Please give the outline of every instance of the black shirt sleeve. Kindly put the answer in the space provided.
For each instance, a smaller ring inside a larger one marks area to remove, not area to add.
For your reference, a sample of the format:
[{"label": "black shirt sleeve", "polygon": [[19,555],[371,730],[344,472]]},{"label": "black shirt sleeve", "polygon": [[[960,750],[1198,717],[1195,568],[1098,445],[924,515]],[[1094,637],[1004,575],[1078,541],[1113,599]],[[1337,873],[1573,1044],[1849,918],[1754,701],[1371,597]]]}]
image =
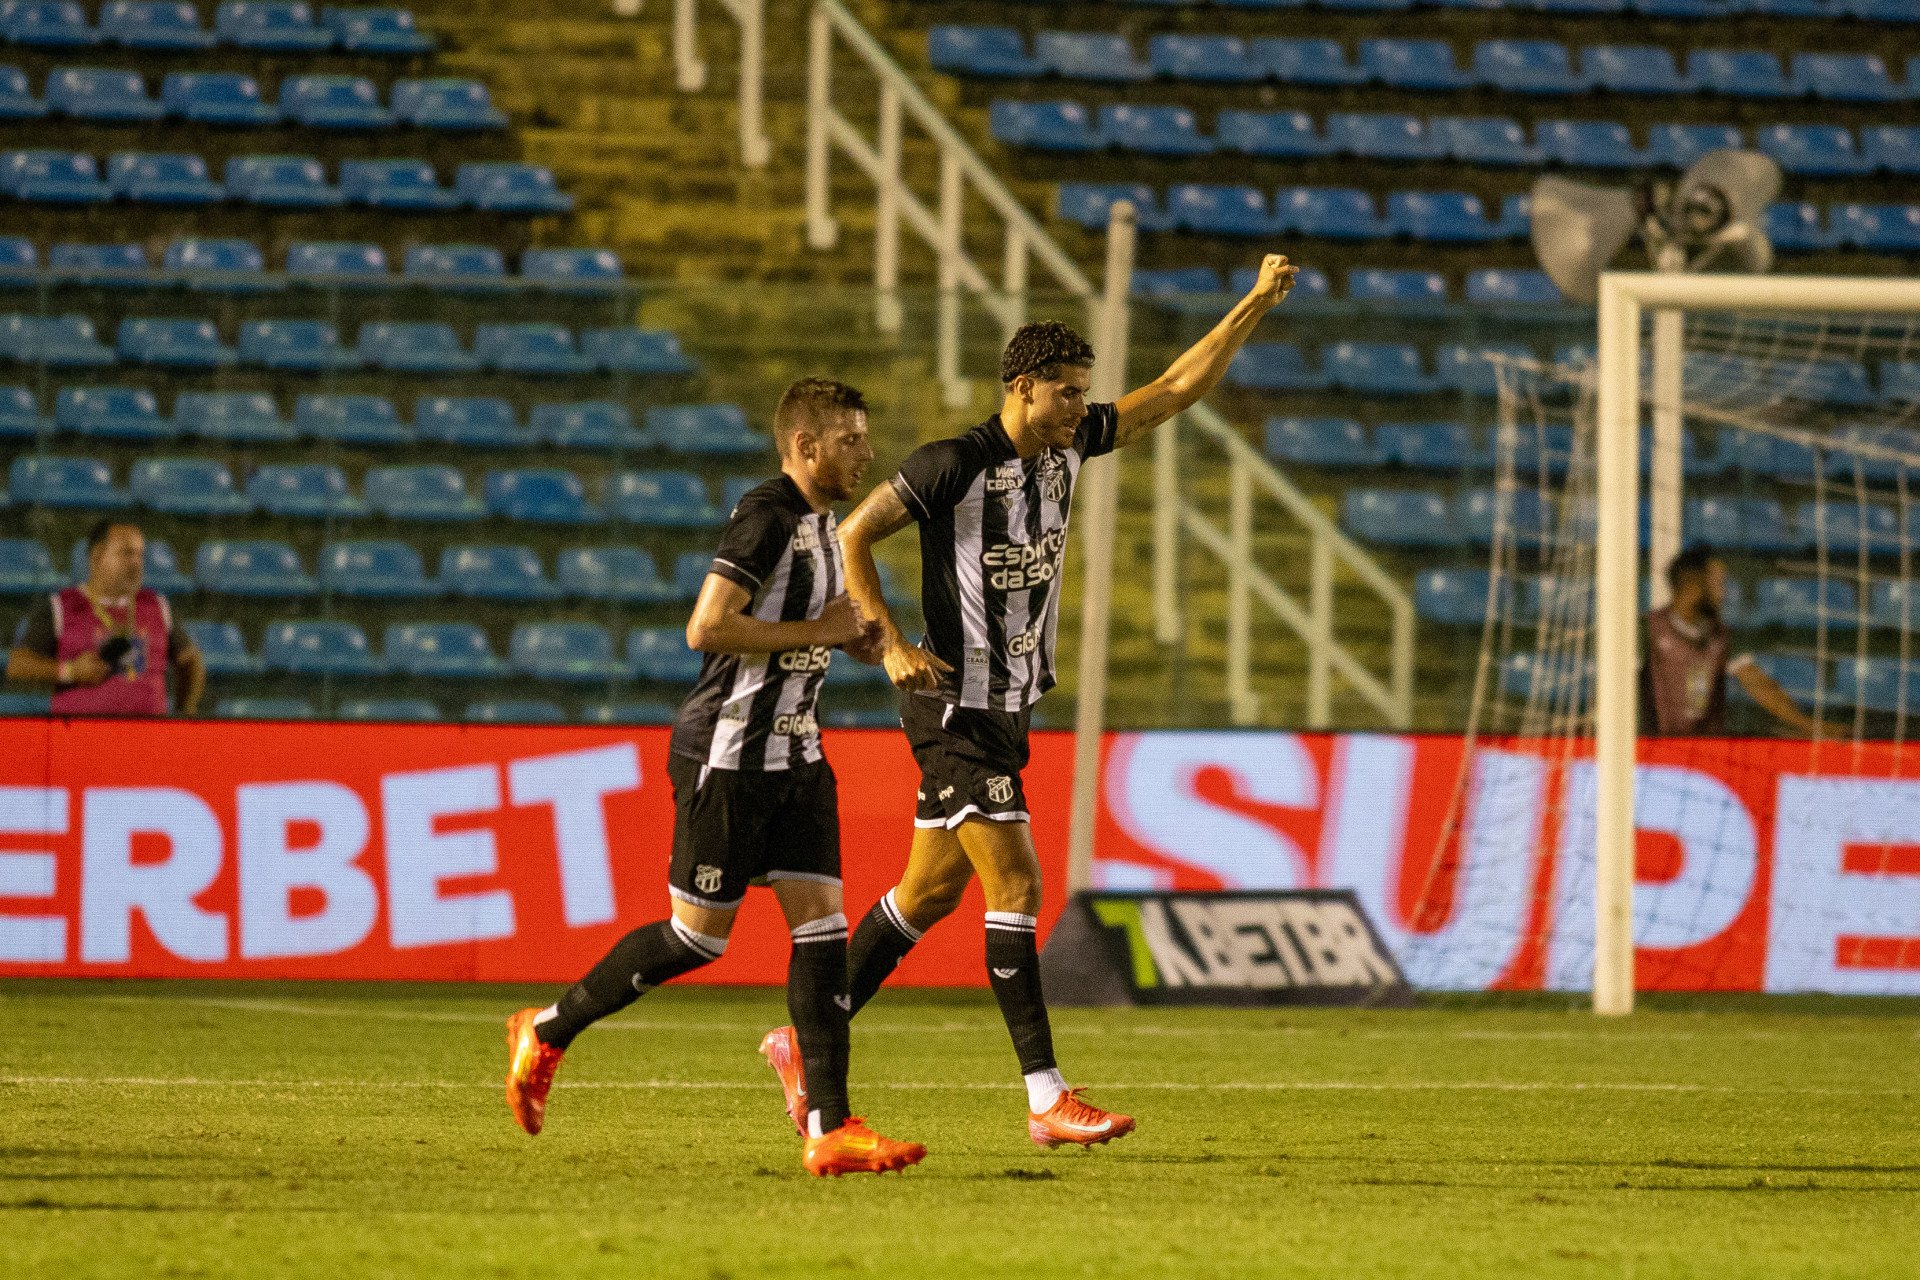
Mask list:
[{"label": "black shirt sleeve", "polygon": [[917,523],[925,523],[958,504],[980,469],[965,441],[965,437],[932,442],[915,449],[890,482]]},{"label": "black shirt sleeve", "polygon": [[1117,433],[1117,406],[1112,403],[1095,403],[1090,405],[1077,430],[1073,447],[1086,459],[1110,453],[1115,449]]},{"label": "black shirt sleeve", "polygon": [[18,646],[38,656],[50,659],[57,657],[58,643],[53,600],[50,595],[42,595],[37,598],[33,607],[24,621],[21,634],[16,642]]},{"label": "black shirt sleeve", "polygon": [[739,585],[755,595],[774,570],[792,538],[796,521],[794,515],[771,502],[750,496],[735,509],[724,531],[710,571]]}]

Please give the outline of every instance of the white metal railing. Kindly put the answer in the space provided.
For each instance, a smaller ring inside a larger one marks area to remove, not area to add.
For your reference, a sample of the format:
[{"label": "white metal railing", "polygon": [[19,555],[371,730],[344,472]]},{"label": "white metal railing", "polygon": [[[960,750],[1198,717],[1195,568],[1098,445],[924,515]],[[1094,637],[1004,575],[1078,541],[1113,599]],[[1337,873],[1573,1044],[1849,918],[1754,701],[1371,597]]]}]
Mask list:
[{"label": "white metal railing", "polygon": [[[1332,676],[1337,673],[1395,729],[1411,726],[1414,620],[1412,601],[1405,590],[1215,412],[1202,403],[1156,432],[1153,588],[1156,638],[1163,644],[1175,644],[1183,633],[1177,580],[1183,533],[1223,563],[1228,574],[1226,683],[1231,717],[1236,724],[1255,724],[1261,711],[1251,685],[1252,607],[1256,601],[1306,644],[1308,658],[1307,725],[1315,729],[1331,727]],[[1333,589],[1336,565],[1342,565],[1380,598],[1391,618],[1390,669],[1384,679],[1367,669],[1335,635]],[[1304,605],[1255,564],[1253,504],[1262,493],[1307,531],[1310,541],[1309,597]],[[1223,530],[1181,492],[1179,446],[1182,431],[1196,444],[1208,444],[1226,456],[1229,484],[1227,527]]]},{"label": "white metal railing", "polygon": [[[916,234],[937,256],[939,289],[936,322],[936,366],[947,404],[957,408],[969,402],[970,384],[960,367],[963,295],[976,300],[1008,336],[1026,320],[1031,266],[1037,259],[1059,290],[1085,300],[1090,331],[1100,331],[1103,302],[1087,277],[1047,234],[911,79],[839,0],[816,0],[810,14],[805,191],[808,244],[819,251],[838,244],[838,228],[830,208],[830,175],[834,150],[844,153],[876,186],[874,269],[877,321],[882,332],[897,332],[903,322],[899,291],[902,228]],[[835,53],[846,49],[879,82],[876,135],[869,139],[836,105]],[[1003,253],[996,281],[967,253],[963,238],[970,195],[991,210],[1003,231]],[[935,143],[939,158],[938,192],[928,202],[905,181],[902,171],[903,133],[909,121]]]},{"label": "white metal railing", "polygon": [[[742,163],[749,168],[764,168],[771,159],[771,144],[765,128],[765,0],[717,0],[733,17],[740,28],[740,70],[738,91],[739,143]],[[685,93],[700,92],[707,84],[708,68],[699,51],[696,0],[673,0],[672,49],[677,89]],[[639,13],[641,0],[614,0],[615,12],[630,16]]]}]

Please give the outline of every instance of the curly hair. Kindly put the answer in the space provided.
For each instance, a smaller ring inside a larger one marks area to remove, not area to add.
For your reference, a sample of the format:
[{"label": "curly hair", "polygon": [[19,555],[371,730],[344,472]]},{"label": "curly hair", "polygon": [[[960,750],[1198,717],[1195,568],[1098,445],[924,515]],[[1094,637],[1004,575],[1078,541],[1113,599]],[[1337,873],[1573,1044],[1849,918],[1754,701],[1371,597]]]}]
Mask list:
[{"label": "curly hair", "polygon": [[1043,381],[1057,381],[1064,366],[1088,367],[1094,363],[1095,354],[1091,346],[1071,327],[1055,320],[1025,324],[1015,332],[1004,350],[1001,361],[1001,381],[1010,385],[1016,378],[1029,375]]},{"label": "curly hair", "polygon": [[865,412],[868,406],[861,391],[848,384],[828,378],[810,376],[795,381],[782,394],[773,415],[773,432],[778,450],[785,457],[795,431],[804,425],[820,425],[827,419],[839,413]]}]

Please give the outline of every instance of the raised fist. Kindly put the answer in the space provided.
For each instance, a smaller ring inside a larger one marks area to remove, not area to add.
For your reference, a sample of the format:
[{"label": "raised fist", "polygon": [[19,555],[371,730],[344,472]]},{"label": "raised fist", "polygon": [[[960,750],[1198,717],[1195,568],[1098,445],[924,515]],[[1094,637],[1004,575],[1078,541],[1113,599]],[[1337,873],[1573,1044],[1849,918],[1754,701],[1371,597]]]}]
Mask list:
[{"label": "raised fist", "polygon": [[1287,257],[1281,254],[1267,254],[1262,259],[1253,292],[1267,300],[1270,305],[1276,305],[1285,298],[1292,288],[1299,269],[1290,263]]}]

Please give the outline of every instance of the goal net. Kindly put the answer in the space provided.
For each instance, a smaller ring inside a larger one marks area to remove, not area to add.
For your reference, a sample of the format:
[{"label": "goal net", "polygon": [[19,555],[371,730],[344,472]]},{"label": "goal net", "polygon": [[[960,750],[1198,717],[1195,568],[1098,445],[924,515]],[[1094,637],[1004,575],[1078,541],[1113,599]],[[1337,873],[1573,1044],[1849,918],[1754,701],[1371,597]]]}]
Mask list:
[{"label": "goal net", "polygon": [[[1625,274],[1604,279],[1598,348],[1564,350],[1555,362],[1502,361],[1494,442],[1496,513],[1467,749],[1424,900],[1488,917],[1455,925],[1519,931],[1518,945],[1495,950],[1501,972],[1447,974],[1456,983],[1592,990],[1597,1011],[1628,1012],[1636,989],[1920,993],[1920,753],[1907,743],[1920,707],[1920,658],[1913,633],[1920,512],[1920,282]],[[1715,624],[1692,601],[1719,570],[1685,574],[1679,606],[1669,611],[1668,567],[1680,551],[1698,546],[1724,565],[1724,664],[1715,658]],[[1411,971],[1445,972],[1448,958],[1413,955]]]}]

